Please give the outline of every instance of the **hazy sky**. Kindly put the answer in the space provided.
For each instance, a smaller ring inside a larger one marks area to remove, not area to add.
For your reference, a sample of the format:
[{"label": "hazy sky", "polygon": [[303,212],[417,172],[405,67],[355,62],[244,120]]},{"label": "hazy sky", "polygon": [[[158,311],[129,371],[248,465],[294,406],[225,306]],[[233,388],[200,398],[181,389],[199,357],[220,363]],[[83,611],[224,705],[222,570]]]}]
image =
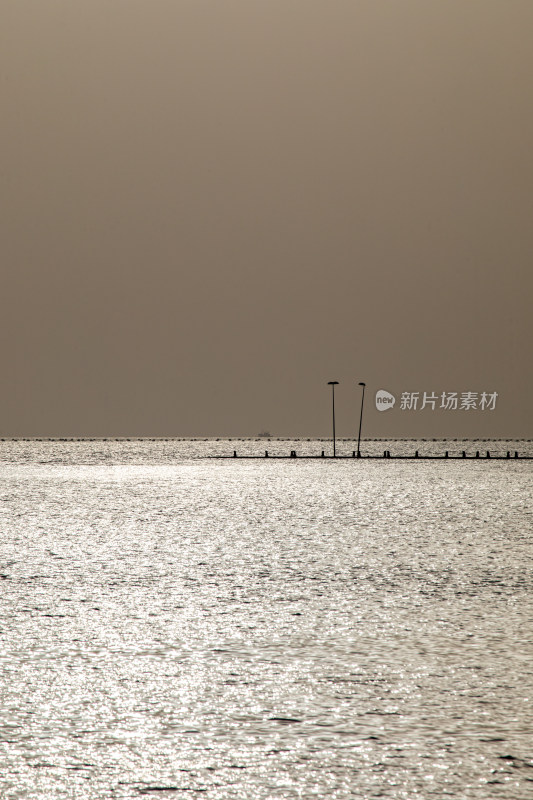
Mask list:
[{"label": "hazy sky", "polygon": [[[533,261],[533,0],[20,0],[0,0],[0,200],[2,388],[0,394],[0,435],[51,435],[251,435],[266,427],[277,435],[329,435],[331,379],[338,380],[338,435],[349,436],[358,430],[358,380],[367,381],[367,436],[532,436],[533,377],[531,368]],[[379,412],[372,408],[376,389],[393,391],[498,391],[495,412]]]}]

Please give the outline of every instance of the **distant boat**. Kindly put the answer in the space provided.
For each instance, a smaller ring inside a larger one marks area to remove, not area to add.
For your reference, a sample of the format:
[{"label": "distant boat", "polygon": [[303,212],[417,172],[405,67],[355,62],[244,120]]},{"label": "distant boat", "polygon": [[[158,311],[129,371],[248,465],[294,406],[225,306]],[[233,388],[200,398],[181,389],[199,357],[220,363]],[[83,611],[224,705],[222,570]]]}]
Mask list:
[{"label": "distant boat", "polygon": [[268,431],[262,431],[257,434],[257,438],[271,438],[271,433]]}]

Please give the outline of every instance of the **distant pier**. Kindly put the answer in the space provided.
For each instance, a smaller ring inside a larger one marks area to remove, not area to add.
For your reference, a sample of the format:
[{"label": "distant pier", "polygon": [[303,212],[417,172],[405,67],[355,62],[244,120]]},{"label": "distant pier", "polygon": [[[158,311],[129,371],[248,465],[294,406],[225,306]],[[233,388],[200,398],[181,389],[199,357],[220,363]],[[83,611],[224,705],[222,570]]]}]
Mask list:
[{"label": "distant pier", "polygon": [[291,450],[289,454],[273,454],[266,450],[261,454],[239,454],[235,449],[231,455],[216,455],[206,456],[206,458],[217,459],[247,459],[260,460],[268,459],[273,460],[286,459],[313,460],[408,460],[498,460],[532,460],[533,456],[522,455],[517,451],[507,451],[505,455],[492,453],[488,450],[482,452],[477,450],[475,454],[469,454],[465,451],[453,454],[446,450],[443,454],[421,455],[418,450],[413,454],[403,455],[399,454],[395,455],[389,450],[384,450],[382,454],[357,455],[357,451],[353,451],[351,455],[327,455],[324,450],[318,455],[298,454],[296,450]]}]

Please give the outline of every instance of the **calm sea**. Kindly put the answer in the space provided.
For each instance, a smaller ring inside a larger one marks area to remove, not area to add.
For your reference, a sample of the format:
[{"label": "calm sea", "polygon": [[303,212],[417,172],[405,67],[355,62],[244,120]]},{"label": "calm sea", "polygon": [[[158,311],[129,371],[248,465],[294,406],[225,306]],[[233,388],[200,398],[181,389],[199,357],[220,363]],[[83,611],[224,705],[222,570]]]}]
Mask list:
[{"label": "calm sea", "polygon": [[[202,454],[328,452],[328,440],[131,441],[0,441],[0,796],[5,800],[138,798],[143,796],[249,800],[268,798],[521,799],[533,798],[533,654],[532,461],[202,460]],[[365,442],[363,452],[511,452],[532,453],[531,442],[403,442]],[[352,453],[354,442],[339,442],[339,452]]]}]

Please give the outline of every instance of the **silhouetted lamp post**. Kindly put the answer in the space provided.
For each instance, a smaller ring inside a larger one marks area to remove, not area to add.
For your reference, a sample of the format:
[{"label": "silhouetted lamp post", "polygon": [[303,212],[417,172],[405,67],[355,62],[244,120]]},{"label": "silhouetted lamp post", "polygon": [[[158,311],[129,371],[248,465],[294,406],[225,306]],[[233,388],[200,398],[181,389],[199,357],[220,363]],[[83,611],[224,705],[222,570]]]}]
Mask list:
[{"label": "silhouetted lamp post", "polygon": [[334,389],[335,385],[338,385],[339,381],[331,381],[327,384],[332,386],[332,411],[333,433],[333,457],[336,457],[336,449],[335,428],[335,408],[334,393]]},{"label": "silhouetted lamp post", "polygon": [[360,450],[360,444],[363,414],[364,394],[366,384],[363,382],[359,382],[359,385],[363,387],[362,392],[361,404],[360,415],[360,419],[358,436],[357,453],[357,458],[361,457]]}]

